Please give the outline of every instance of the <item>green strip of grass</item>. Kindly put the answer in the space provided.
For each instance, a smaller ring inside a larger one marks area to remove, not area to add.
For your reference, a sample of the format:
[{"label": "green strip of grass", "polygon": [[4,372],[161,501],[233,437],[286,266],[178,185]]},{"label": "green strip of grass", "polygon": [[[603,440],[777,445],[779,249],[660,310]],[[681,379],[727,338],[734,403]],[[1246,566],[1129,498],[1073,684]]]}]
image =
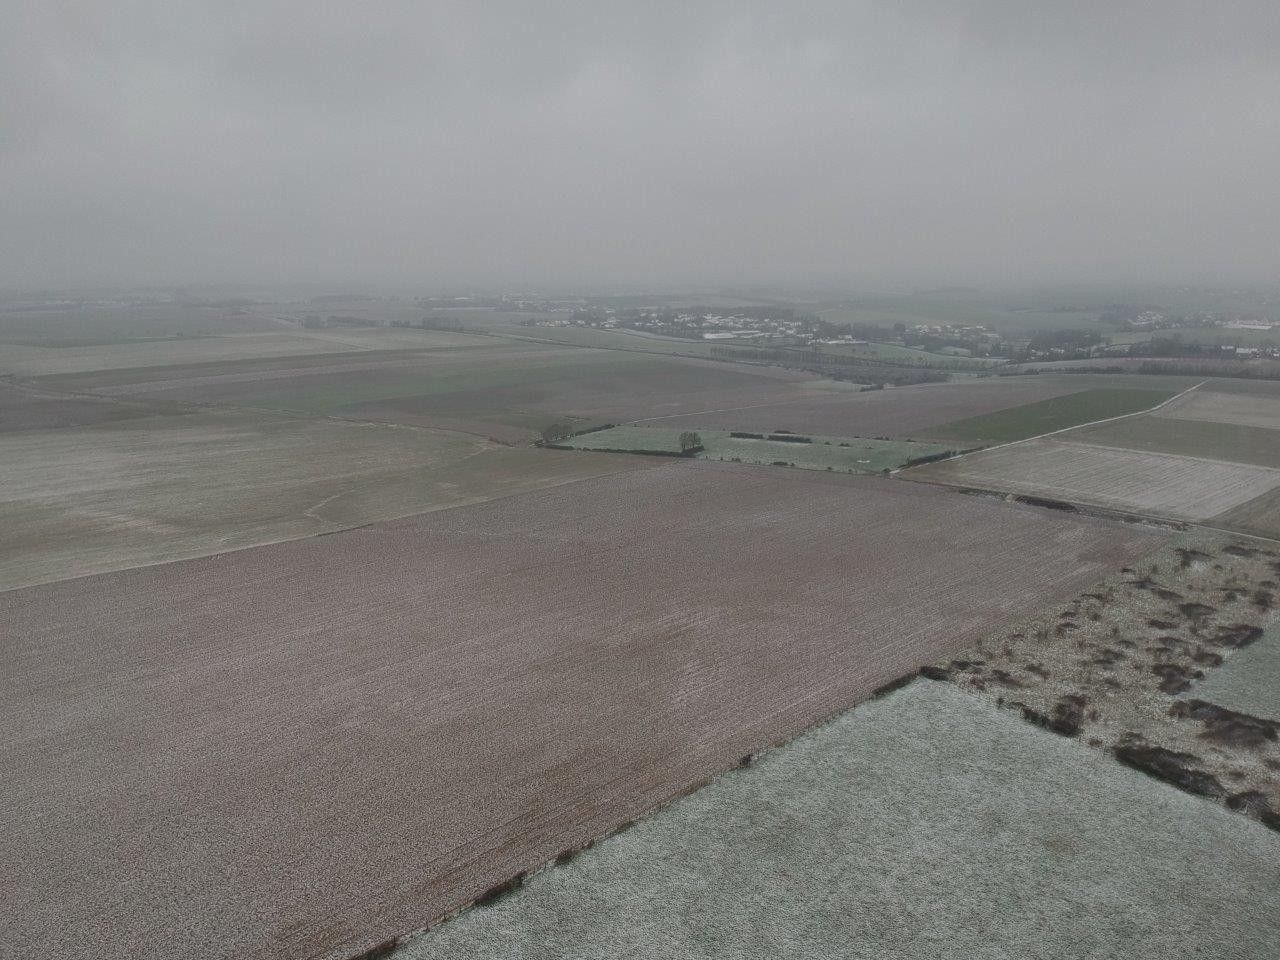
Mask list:
[{"label": "green strip of grass", "polygon": [[1093,389],[1020,406],[976,417],[951,422],[923,432],[929,435],[977,443],[1000,443],[1024,439],[1094,421],[1142,411],[1153,407],[1176,394],[1175,390],[1129,389]]},{"label": "green strip of grass", "polygon": [[[954,449],[946,445],[902,441],[812,436],[809,443],[762,439],[734,438],[727,431],[699,430],[703,450],[698,456],[702,459],[764,464],[782,463],[799,468],[836,471],[873,473],[901,468],[909,461],[942,454]],[[603,450],[648,453],[678,453],[681,430],[661,427],[623,426],[581,435],[565,441],[564,445],[585,450]]]}]

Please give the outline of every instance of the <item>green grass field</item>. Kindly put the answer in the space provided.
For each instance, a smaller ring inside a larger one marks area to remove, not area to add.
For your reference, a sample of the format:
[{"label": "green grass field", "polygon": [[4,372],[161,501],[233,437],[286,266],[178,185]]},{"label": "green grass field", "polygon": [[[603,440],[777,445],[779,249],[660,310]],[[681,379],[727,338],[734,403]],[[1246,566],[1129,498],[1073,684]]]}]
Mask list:
[{"label": "green grass field", "polygon": [[[804,469],[871,473],[900,468],[909,460],[941,454],[953,449],[947,445],[857,438],[812,437],[812,443],[734,438],[728,431],[699,430],[704,450],[698,455],[701,459],[762,464],[782,463]],[[680,429],[656,427],[623,426],[574,437],[564,443],[577,449],[627,451],[643,453],[679,453]]]},{"label": "green grass field", "polygon": [[998,443],[1015,441],[1094,421],[1144,411],[1174,396],[1177,390],[1139,389],[1110,389],[1102,388],[1082,391],[981,416],[946,423],[929,431],[932,435],[974,443]]}]

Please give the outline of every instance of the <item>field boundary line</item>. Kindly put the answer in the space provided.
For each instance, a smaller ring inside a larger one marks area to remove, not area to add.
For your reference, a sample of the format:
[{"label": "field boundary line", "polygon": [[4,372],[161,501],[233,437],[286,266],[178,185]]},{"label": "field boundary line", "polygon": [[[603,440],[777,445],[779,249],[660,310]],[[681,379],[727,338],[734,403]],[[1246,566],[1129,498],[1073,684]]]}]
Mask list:
[{"label": "field boundary line", "polygon": [[[772,401],[708,410],[669,414],[629,421],[624,425],[633,425],[661,420],[695,416],[724,412],[732,412],[770,406],[780,406],[801,403],[837,402],[867,391],[863,390],[851,390],[847,391],[837,391],[835,395],[823,397],[803,397],[787,400]],[[918,388],[926,388],[932,386],[939,386],[947,382],[933,382],[909,385]],[[940,442],[930,440],[926,442]]]},{"label": "field boundary line", "polygon": [[[1154,526],[1181,533],[1196,529],[1201,529],[1228,536],[1239,537],[1280,545],[1280,538],[1230,527],[1218,526],[1213,523],[1221,514],[1202,520],[1196,520],[1164,514],[1143,512],[1062,498],[1048,498],[1070,506],[1074,515],[1111,522],[1142,526]],[[914,481],[942,487],[963,495],[987,498],[997,501],[1050,510],[1054,508],[1031,502],[1026,498],[1035,496],[993,487],[959,485],[950,481],[922,480]]]},{"label": "field boundary line", "polygon": [[964,458],[1037,440],[1084,428],[1150,414],[1194,391],[1208,382],[1207,378],[1149,408],[1061,428],[1021,439],[979,448],[958,454],[945,462],[953,462]]},{"label": "field boundary line", "polygon": [[1145,450],[1074,440],[1061,441],[1069,446],[1125,453],[1136,454],[1144,456],[1192,461],[1209,464],[1240,466],[1280,474],[1280,467],[1218,458],[1214,458],[1156,450]]},{"label": "field boundary line", "polygon": [[779,406],[805,402],[809,402],[813,399],[805,397],[788,400],[770,401],[731,407],[663,415],[629,421],[625,425],[634,425],[681,417],[698,416],[723,412],[731,412],[769,406]]},{"label": "field boundary line", "polygon": [[[457,509],[465,509],[579,483],[602,479],[632,470],[672,469],[677,465],[670,460],[660,460],[621,470],[572,477],[525,489],[506,491],[490,498],[471,499],[409,512],[301,535],[296,537],[286,537],[185,556],[143,562],[122,567],[82,573],[10,586],[0,586],[0,594],[90,578],[107,576],[154,567],[198,562],[237,553],[369,529],[410,520],[423,515]],[[688,462],[680,458],[679,464]]]}]

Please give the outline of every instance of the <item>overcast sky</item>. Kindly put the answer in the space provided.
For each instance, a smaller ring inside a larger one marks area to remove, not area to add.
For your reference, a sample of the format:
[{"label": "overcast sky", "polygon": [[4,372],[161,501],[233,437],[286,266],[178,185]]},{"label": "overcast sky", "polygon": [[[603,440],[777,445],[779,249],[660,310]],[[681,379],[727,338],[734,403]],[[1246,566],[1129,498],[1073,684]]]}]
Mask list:
[{"label": "overcast sky", "polygon": [[1280,2],[1074,2],[686,3],[318,2],[175,2],[0,0],[0,285],[268,281],[555,284],[817,283],[866,288],[963,283],[1280,280]]}]

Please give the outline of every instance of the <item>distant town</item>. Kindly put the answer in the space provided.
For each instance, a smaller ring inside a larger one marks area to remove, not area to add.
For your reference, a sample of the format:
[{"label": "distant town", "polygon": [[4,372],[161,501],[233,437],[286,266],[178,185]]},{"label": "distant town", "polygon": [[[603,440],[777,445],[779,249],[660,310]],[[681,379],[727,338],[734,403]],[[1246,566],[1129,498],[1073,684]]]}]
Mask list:
[{"label": "distant town", "polygon": [[[879,325],[835,322],[788,307],[750,308],[728,311],[697,307],[687,309],[592,306],[569,308],[558,306],[552,312],[520,321],[526,326],[573,327],[636,332],[658,337],[772,347],[813,347],[880,343],[953,357],[1000,359],[1012,362],[1113,357],[1280,357],[1280,322],[1267,318],[1214,314],[1180,315],[1153,309],[1100,311],[1098,321],[1121,331],[1148,334],[1137,338],[1109,336],[1101,331],[1073,329],[1051,330],[1022,337],[1001,333],[984,324],[934,323]],[[1244,341],[1237,334],[1274,331],[1278,338]]]}]

